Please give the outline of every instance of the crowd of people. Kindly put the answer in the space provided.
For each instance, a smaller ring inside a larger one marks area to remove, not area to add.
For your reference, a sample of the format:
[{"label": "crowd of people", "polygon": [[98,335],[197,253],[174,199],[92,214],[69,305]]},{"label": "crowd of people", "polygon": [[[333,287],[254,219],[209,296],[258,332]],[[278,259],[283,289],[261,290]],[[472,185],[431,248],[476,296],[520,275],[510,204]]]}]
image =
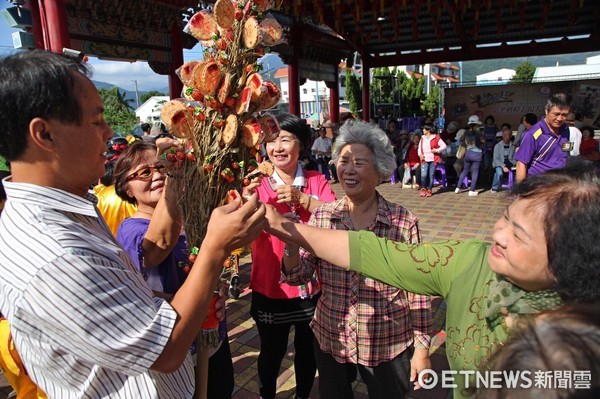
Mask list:
[{"label": "crowd of people", "polygon": [[[597,169],[598,147],[591,128],[569,129],[570,105],[564,94],[550,96],[542,119],[524,115],[522,133],[514,138],[511,126],[473,115],[464,129],[452,121],[442,131],[430,119],[416,132],[398,131],[394,120],[383,129],[372,123],[350,120],[331,136],[319,127],[317,138],[303,120],[289,113],[277,116],[282,132],[263,149],[274,168],[273,176],[254,178],[239,197],[213,211],[204,241],[187,273],[178,265],[190,259],[177,193],[183,178],[160,155],[182,144],[167,133],[148,139],[117,141],[103,116],[103,105],[83,63],[41,50],[6,56],[0,60],[0,118],[5,130],[0,135],[0,154],[7,162],[3,185],[7,199],[0,220],[0,310],[5,319],[0,324],[0,364],[17,391],[48,398],[192,398],[195,389],[194,366],[191,355],[226,260],[235,249],[252,245],[251,310],[261,344],[258,359],[259,392],[263,399],[275,399],[278,377],[293,326],[295,398],[308,399],[318,370],[320,398],[353,398],[352,385],[359,374],[371,398],[403,397],[422,385],[421,375],[430,373],[431,296],[442,296],[446,302],[447,357],[452,370],[589,370],[592,374],[587,391],[565,386],[562,397],[597,397],[600,344],[597,316],[600,279],[600,226],[600,176]],[[470,196],[476,194],[480,170],[490,172],[492,192],[500,191],[503,174],[515,173],[514,200],[493,227],[492,243],[475,240],[422,243],[417,217],[411,211],[382,197],[376,187],[396,178],[430,198],[437,166],[444,166],[448,176],[456,166],[455,192],[468,184]],[[227,331],[225,294],[217,304],[219,323],[218,343],[209,359],[208,398],[231,398],[234,386],[233,362]],[[458,381],[453,397],[504,397],[506,385],[494,390],[468,390],[469,380]],[[513,397],[548,396],[548,391],[533,390]],[[33,102],[28,87],[42,87]],[[342,195],[338,199],[331,186],[339,182]]]}]

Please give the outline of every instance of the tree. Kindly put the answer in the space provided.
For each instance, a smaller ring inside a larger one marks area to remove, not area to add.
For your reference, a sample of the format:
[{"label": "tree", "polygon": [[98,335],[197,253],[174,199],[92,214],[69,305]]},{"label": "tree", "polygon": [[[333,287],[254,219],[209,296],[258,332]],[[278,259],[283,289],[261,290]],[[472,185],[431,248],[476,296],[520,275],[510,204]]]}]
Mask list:
[{"label": "tree", "polygon": [[105,107],[104,117],[113,130],[121,134],[126,134],[132,131],[138,122],[130,104],[134,100],[125,98],[125,93],[120,93],[117,87],[114,87],[110,89],[100,89],[99,92]]},{"label": "tree", "polygon": [[511,80],[511,82],[516,83],[531,83],[536,70],[536,66],[528,62],[522,62],[516,69],[515,74]]},{"label": "tree", "polygon": [[427,95],[422,103],[422,109],[425,115],[433,116],[438,115],[441,89],[439,85],[433,85],[431,89],[429,94]]},{"label": "tree", "polygon": [[154,90],[152,91],[150,91],[142,95],[140,99],[142,105],[144,103],[149,99],[154,96],[167,96],[167,94]]},{"label": "tree", "polygon": [[350,68],[346,68],[345,74],[346,76],[346,98],[348,99],[350,106],[350,110],[353,114],[357,114],[362,108],[362,91],[361,84],[359,80],[354,74]]}]

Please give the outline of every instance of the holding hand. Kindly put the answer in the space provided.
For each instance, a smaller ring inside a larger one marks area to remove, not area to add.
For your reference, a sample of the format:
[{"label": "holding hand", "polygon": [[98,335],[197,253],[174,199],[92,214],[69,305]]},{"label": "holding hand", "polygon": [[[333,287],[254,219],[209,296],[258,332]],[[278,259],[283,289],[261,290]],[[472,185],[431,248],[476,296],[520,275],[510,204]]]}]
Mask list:
[{"label": "holding hand", "polygon": [[202,247],[207,246],[212,250],[227,254],[254,241],[266,226],[265,212],[266,213],[265,205],[259,202],[257,194],[253,194],[244,205],[240,207],[241,201],[241,197],[238,192],[237,197],[230,203],[215,209],[212,213],[208,226],[206,235]]}]

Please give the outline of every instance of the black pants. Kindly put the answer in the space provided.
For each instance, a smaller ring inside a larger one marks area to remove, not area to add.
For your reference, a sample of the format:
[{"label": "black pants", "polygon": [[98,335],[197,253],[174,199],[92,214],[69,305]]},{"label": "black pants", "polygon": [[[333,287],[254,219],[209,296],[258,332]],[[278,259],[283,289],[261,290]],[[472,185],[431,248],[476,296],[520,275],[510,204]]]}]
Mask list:
[{"label": "black pants", "polygon": [[[282,362],[287,350],[289,333],[291,324],[267,324],[256,321],[261,343],[261,347],[258,359],[258,371],[260,382],[260,396],[265,399],[274,399],[276,395],[276,382]],[[316,364],[314,355],[313,342],[314,336],[309,325],[309,321],[294,323],[294,346],[295,350],[294,363],[296,382],[296,395],[300,398],[309,398],[316,372]]]},{"label": "black pants", "polygon": [[369,399],[403,399],[411,390],[410,376],[410,363],[414,350],[412,346],[390,361],[371,367],[349,363],[338,363],[331,354],[323,352],[315,338],[314,344],[319,374],[319,398],[351,399],[355,397],[351,385],[356,380],[358,370],[363,381],[367,386]]},{"label": "black pants", "polygon": [[232,395],[234,387],[234,371],[229,342],[229,338],[226,336],[220,347],[209,359],[208,375],[207,394],[207,399],[230,399]]},{"label": "black pants", "polygon": [[327,157],[319,156],[316,160],[318,169],[320,173],[322,173],[329,181],[330,177],[328,165],[328,164],[331,159],[331,157]]}]

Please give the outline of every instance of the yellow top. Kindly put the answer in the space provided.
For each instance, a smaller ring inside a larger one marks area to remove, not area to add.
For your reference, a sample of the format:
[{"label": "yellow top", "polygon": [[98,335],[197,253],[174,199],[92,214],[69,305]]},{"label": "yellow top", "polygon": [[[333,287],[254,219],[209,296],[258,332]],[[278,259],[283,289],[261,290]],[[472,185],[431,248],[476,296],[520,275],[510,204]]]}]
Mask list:
[{"label": "yellow top", "polygon": [[128,202],[123,200],[116,194],[114,185],[106,186],[99,184],[94,187],[94,193],[98,200],[97,206],[111,231],[115,237],[118,228],[123,219],[131,216],[136,210],[136,206]]},{"label": "yellow top", "polygon": [[21,359],[14,346],[10,332],[10,325],[6,319],[0,317],[0,367],[8,381],[17,394],[16,399],[30,399],[34,398],[41,399],[46,399],[47,397],[30,378],[22,363]]}]

